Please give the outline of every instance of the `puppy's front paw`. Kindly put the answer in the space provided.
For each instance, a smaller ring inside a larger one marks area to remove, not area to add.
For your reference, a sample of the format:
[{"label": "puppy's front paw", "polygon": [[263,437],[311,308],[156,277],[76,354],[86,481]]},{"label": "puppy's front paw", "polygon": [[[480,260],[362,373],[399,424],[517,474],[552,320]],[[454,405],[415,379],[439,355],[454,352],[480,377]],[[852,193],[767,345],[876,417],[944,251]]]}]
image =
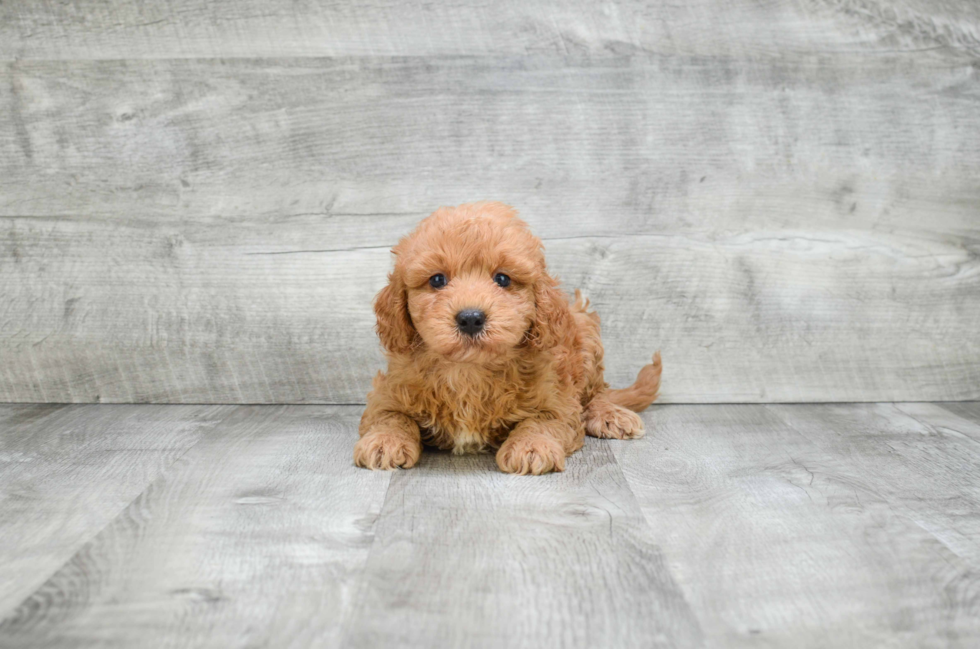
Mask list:
[{"label": "puppy's front paw", "polygon": [[642,420],[637,413],[607,401],[597,399],[590,403],[584,414],[584,420],[586,431],[590,436],[609,439],[630,439],[642,437],[644,433],[644,426]]},{"label": "puppy's front paw", "polygon": [[556,439],[547,435],[526,435],[507,439],[497,453],[496,460],[499,468],[504,472],[522,475],[532,474],[539,475],[555,471],[564,471],[565,451],[561,443]]},{"label": "puppy's front paw", "polygon": [[398,468],[410,468],[418,462],[421,452],[421,444],[399,433],[385,430],[377,430],[371,429],[356,444],[354,450],[354,461],[356,466],[376,470],[390,470]]}]

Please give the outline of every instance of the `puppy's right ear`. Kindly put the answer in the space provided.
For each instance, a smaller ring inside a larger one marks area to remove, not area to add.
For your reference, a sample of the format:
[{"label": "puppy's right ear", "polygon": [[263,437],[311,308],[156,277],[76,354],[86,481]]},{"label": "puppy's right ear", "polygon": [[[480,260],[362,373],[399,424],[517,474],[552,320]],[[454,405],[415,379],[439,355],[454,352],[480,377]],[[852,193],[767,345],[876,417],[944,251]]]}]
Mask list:
[{"label": "puppy's right ear", "polygon": [[407,292],[405,285],[396,271],[388,275],[389,283],[378,294],[375,299],[374,308],[377,320],[376,329],[383,347],[389,352],[394,354],[407,353],[411,348],[416,334],[408,311]]}]

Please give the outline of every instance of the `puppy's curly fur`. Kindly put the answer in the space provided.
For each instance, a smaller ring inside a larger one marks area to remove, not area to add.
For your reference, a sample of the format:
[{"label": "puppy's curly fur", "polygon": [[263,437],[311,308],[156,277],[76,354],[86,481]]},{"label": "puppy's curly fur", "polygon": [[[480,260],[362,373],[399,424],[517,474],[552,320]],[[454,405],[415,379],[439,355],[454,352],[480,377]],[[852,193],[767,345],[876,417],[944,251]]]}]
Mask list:
[{"label": "puppy's curly fur", "polygon": [[[360,426],[360,439],[353,450],[356,465],[373,469],[409,468],[419,460],[423,442],[461,454],[495,448],[497,463],[501,470],[524,475],[564,470],[565,458],[582,447],[585,433],[602,438],[634,438],[643,434],[642,420],[634,413],[644,409],[658,396],[661,368],[659,353],[644,367],[631,388],[610,391],[603,378],[603,355],[598,314],[589,311],[578,290],[571,305],[547,271],[541,241],[532,234],[513,208],[495,201],[440,208],[395,246],[396,263],[388,284],[376,297],[377,330],[388,359],[388,371],[376,376]],[[477,336],[464,335],[457,326],[456,313],[473,308],[485,313],[485,326]]]}]

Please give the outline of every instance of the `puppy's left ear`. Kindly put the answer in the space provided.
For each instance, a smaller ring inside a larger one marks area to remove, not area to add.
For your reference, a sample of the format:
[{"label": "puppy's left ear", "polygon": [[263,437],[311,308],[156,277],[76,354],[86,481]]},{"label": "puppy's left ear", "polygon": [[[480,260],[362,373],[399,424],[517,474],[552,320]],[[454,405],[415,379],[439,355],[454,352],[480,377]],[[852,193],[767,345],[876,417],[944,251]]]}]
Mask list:
[{"label": "puppy's left ear", "polygon": [[389,283],[378,294],[375,299],[374,308],[377,320],[376,328],[383,347],[390,353],[398,354],[410,352],[416,333],[409,314],[406,287],[397,270],[389,275]]},{"label": "puppy's left ear", "polygon": [[533,347],[544,349],[551,348],[564,341],[572,334],[572,327],[571,314],[568,301],[565,295],[558,287],[557,281],[551,277],[547,275],[533,285],[536,306],[536,310],[529,338],[529,344]]}]

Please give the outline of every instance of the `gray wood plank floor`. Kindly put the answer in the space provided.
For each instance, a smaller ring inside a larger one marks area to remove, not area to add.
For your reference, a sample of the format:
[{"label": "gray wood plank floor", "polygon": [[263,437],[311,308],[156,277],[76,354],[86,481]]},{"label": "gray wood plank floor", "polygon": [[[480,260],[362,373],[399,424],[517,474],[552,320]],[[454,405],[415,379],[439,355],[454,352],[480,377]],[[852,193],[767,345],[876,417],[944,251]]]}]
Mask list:
[{"label": "gray wood plank floor", "polygon": [[349,457],[361,408],[320,406],[0,406],[0,647],[561,646],[976,647],[980,634],[980,404],[898,404],[658,406],[643,415],[650,433],[640,441],[588,441],[562,474],[529,479],[499,474],[490,455],[463,457],[427,452],[416,469],[388,474],[355,470]]},{"label": "gray wood plank floor", "polygon": [[100,408],[65,406],[35,405],[0,408],[0,588],[0,612],[14,606],[35,590],[152,483],[166,469],[232,410],[229,406],[183,406],[177,407],[119,406]]}]

